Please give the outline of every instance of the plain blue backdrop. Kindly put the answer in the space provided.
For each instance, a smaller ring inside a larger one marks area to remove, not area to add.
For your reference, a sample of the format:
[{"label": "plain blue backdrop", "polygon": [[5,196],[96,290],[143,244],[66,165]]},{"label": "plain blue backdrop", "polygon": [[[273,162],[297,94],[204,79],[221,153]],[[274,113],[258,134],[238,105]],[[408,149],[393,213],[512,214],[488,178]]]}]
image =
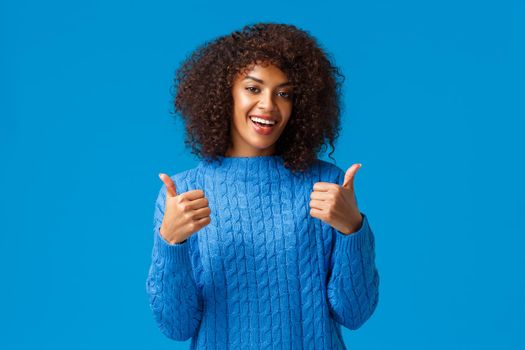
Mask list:
[{"label": "plain blue backdrop", "polygon": [[355,331],[343,330],[349,349],[524,349],[525,314],[524,143],[525,10],[517,1],[382,1],[356,2],[191,2],[87,1],[0,1],[0,143],[1,229],[0,349],[188,349],[189,342],[172,342],[159,332],[149,308],[145,286],[151,255],[154,201],[162,184],[157,175],[160,171],[171,175],[195,166],[198,161],[183,144],[183,123],[173,118],[170,91],[174,72],[182,60],[201,43],[258,21],[285,22],[309,31],[332,56],[345,75],[343,128],[334,157],[342,170],[359,161],[363,164],[354,181],[361,211],[367,213],[376,238],[376,261],[381,278],[379,307],[367,323]]}]

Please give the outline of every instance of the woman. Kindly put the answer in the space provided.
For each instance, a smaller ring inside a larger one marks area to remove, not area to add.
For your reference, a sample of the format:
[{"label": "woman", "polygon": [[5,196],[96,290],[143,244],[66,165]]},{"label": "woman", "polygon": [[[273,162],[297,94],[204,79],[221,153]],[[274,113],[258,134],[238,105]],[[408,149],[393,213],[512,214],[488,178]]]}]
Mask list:
[{"label": "woman", "polygon": [[354,164],[345,172],[333,164],[317,159],[317,154],[327,138],[332,148],[339,131],[340,74],[310,35],[292,25],[259,23],[202,45],[181,65],[176,75],[175,107],[186,122],[187,142],[201,159],[197,167],[172,176],[159,175],[164,183],[157,198],[154,216],[154,243],[147,284],[150,304],[157,323],[163,333],[175,341],[192,338],[191,348],[244,349],[248,348],[345,349],[339,325],[356,330],[372,315],[378,302],[379,277],[375,264],[374,237],[365,214],[359,211],[352,183],[360,164]]}]

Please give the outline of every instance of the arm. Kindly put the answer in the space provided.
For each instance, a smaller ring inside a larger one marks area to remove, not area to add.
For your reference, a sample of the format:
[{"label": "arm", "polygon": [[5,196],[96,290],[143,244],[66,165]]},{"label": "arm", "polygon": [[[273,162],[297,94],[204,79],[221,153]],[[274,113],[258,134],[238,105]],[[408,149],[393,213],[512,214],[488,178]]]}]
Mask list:
[{"label": "arm", "polygon": [[[354,330],[359,328],[371,317],[377,306],[379,294],[379,275],[375,263],[375,240],[366,215],[360,212],[362,218],[361,227],[354,232],[346,234],[336,229],[332,229],[332,249],[330,259],[330,266],[327,291],[330,311],[336,321],[347,328]],[[339,169],[336,182],[342,185],[346,173]]]},{"label": "arm", "polygon": [[157,324],[164,335],[174,340],[184,341],[194,336],[202,318],[202,299],[194,279],[189,254],[189,242],[185,241],[178,244],[171,244],[164,239],[160,233],[160,228],[163,220],[166,197],[166,187],[162,186],[155,205],[154,218],[154,239],[151,262],[146,283],[146,289],[149,296],[149,303]]},{"label": "arm", "polygon": [[356,232],[346,235],[333,229],[334,241],[330,265],[332,270],[329,275],[328,290],[329,309],[337,322],[350,329],[355,330],[362,326],[372,315],[378,303],[379,289],[379,276],[375,264],[375,246],[373,233],[370,229],[366,215],[362,213],[363,219],[361,228]]}]

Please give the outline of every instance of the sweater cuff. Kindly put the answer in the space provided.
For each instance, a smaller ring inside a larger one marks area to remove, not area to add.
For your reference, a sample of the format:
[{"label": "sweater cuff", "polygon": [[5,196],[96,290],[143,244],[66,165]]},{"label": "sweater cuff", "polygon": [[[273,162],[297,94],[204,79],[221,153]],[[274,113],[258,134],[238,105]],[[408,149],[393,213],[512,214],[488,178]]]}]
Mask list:
[{"label": "sweater cuff", "polygon": [[157,254],[159,258],[164,258],[168,263],[172,263],[178,265],[190,265],[189,252],[189,244],[186,239],[183,242],[179,243],[172,244],[165,240],[163,236],[160,233],[160,227],[155,228],[155,239],[154,244]]},{"label": "sweater cuff", "polygon": [[364,245],[368,245],[370,241],[370,233],[371,233],[367,217],[364,213],[361,212],[362,218],[362,222],[361,227],[357,231],[350,234],[345,234],[338,230],[336,230],[336,236],[335,247],[336,251],[353,251],[360,250]]}]

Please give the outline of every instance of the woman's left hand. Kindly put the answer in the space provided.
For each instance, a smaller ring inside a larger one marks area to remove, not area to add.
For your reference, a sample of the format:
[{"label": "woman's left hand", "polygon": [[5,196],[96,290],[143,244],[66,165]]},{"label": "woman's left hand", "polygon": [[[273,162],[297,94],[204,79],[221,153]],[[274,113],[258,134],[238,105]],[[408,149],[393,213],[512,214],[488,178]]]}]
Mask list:
[{"label": "woman's left hand", "polygon": [[354,191],[354,182],[355,174],[362,164],[354,164],[346,171],[342,187],[341,185],[325,182],[318,182],[314,184],[311,194],[310,208],[310,215],[321,220],[335,228],[337,230],[345,234],[350,234],[355,232],[361,227],[362,221],[362,216],[357,206]]}]

